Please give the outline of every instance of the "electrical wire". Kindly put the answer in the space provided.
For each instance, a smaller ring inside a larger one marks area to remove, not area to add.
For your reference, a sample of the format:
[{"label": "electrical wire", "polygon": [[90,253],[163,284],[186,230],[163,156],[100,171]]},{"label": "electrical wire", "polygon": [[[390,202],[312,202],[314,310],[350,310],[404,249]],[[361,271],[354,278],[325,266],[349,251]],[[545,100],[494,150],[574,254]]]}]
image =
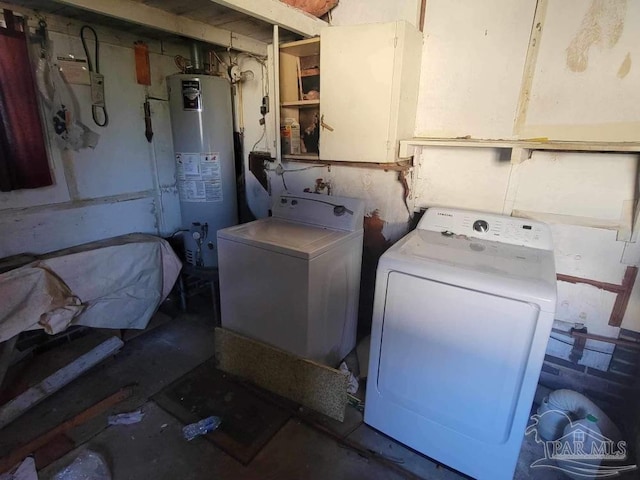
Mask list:
[{"label": "electrical wire", "polygon": [[281,195],[280,198],[286,198],[303,200],[321,203],[329,205],[338,208],[345,209],[342,211],[350,214],[353,215],[354,212],[343,205],[330,202],[324,200],[307,198],[293,195]]},{"label": "electrical wire", "polygon": [[[279,176],[281,177],[283,184],[285,190],[288,190],[285,179],[284,177],[286,173],[290,173],[304,171],[309,170],[315,168],[323,168],[327,165],[314,165],[312,166],[295,169],[285,169],[283,168],[281,173]],[[252,150],[254,150],[257,145],[262,139],[266,130],[266,124],[263,131],[263,136],[257,141]],[[273,172],[277,171],[277,169],[267,168],[267,170]],[[323,203],[328,203],[327,201]],[[338,205],[330,204],[336,206]]]},{"label": "electrical wire", "polygon": [[266,63],[267,57],[260,56],[246,52],[241,52],[240,51],[239,56],[246,56],[252,58],[258,62],[259,63],[265,65]]},{"label": "electrical wire", "polygon": [[[100,74],[99,58],[99,42],[97,34],[94,28],[88,25],[83,25],[80,30],[80,38],[87,60],[87,65],[90,72],[95,72],[96,74]],[[105,104],[104,103],[101,105],[92,104],[92,117],[95,124],[101,127],[107,126],[109,122],[109,119]],[[95,60],[95,71],[93,65],[84,34],[85,30],[89,30],[93,34],[95,42],[94,52]],[[101,109],[103,114],[103,119],[102,123],[98,121],[97,114],[98,109]]]},{"label": "electrical wire", "polygon": [[[255,151],[256,148],[258,144],[262,141],[266,134],[266,121],[263,125],[263,129],[262,133],[260,137],[255,143],[252,148],[251,151]],[[263,117],[264,119],[264,116]]]},{"label": "electrical wire", "polygon": [[223,61],[222,60],[214,50],[211,50],[211,53],[215,56],[219,63],[223,65],[224,66],[226,66],[226,63]]}]

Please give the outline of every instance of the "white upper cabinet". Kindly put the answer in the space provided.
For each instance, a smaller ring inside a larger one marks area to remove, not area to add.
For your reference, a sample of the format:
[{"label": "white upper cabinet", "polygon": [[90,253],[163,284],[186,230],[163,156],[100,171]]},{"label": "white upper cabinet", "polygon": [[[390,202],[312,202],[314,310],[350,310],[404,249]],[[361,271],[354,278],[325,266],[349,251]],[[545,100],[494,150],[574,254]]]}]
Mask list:
[{"label": "white upper cabinet", "polygon": [[422,34],[415,27],[403,21],[390,23],[339,27],[328,27],[321,30],[320,79],[320,129],[319,158],[323,160],[383,163],[397,161],[399,139],[413,137],[419,83],[422,40]]}]

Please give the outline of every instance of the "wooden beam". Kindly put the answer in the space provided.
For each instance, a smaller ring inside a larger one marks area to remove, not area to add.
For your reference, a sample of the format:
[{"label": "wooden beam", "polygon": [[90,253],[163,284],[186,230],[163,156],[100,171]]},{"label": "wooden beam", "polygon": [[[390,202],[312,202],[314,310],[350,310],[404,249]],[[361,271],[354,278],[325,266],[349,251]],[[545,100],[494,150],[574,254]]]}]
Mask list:
[{"label": "wooden beam", "polygon": [[609,325],[619,327],[621,324],[625,314],[638,271],[638,267],[632,266],[627,266],[621,286],[605,282],[562,274],[557,274],[557,280],[575,284],[587,284],[603,290],[616,294],[616,299],[609,320]]},{"label": "wooden beam", "polygon": [[410,139],[400,140],[400,158],[411,156],[411,149],[418,147],[446,147],[469,148],[514,148],[527,149],[535,151],[556,151],[577,152],[610,153],[614,152],[636,154],[640,153],[640,142],[594,142],[572,141],[552,141],[544,139],[514,140],[490,139],[455,138],[436,138],[418,137]]},{"label": "wooden beam", "polygon": [[18,462],[42,447],[59,435],[63,434],[76,427],[81,425],[131,396],[133,392],[133,386],[128,386],[123,388],[55,427],[44,434],[16,448],[0,460],[0,472],[5,472]]},{"label": "wooden beam", "polygon": [[552,329],[556,333],[560,333],[567,336],[572,337],[590,339],[613,344],[636,350],[640,350],[640,343],[629,340],[604,336],[596,334],[586,333],[579,332],[574,330],[569,332],[557,329]]},{"label": "wooden beam", "polygon": [[176,15],[158,8],[148,6],[142,3],[129,0],[53,0],[57,3],[74,7],[152,28],[208,43],[228,47],[232,45],[233,49],[263,56],[266,56],[266,43],[199,21]]},{"label": "wooden beam", "polygon": [[557,274],[557,280],[568,283],[577,284],[585,284],[590,285],[602,290],[613,293],[618,294],[625,292],[625,287],[622,285],[613,284],[596,280],[563,274]]},{"label": "wooden beam", "polygon": [[626,269],[622,284],[624,291],[617,295],[609,321],[609,325],[612,326],[620,327],[622,323],[630,298],[638,271],[638,267],[632,266],[628,266]]},{"label": "wooden beam", "polygon": [[33,407],[108,357],[117,353],[123,345],[122,341],[116,337],[111,337],[90,351],[81,356],[8,402],[0,408],[0,430]]},{"label": "wooden beam", "polygon": [[322,160],[318,158],[310,158],[302,154],[300,156],[292,155],[283,155],[282,160],[284,162],[296,162],[310,164],[343,167],[351,167],[373,169],[388,171],[409,171],[412,167],[412,160],[404,160],[396,162],[382,163],[352,161],[334,160]]},{"label": "wooden beam", "polygon": [[319,36],[321,28],[329,26],[328,23],[307,13],[283,3],[278,0],[210,0],[215,3],[242,13],[301,35],[307,37]]}]

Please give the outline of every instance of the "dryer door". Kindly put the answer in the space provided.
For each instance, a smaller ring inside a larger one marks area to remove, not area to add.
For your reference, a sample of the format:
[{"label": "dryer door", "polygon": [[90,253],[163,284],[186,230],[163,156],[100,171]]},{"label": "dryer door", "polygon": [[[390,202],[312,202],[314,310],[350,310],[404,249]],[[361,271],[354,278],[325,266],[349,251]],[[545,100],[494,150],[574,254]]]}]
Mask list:
[{"label": "dryer door", "polygon": [[414,412],[428,420],[468,437],[492,444],[501,444],[508,441],[539,314],[538,307],[531,304],[437,282],[393,271],[389,276],[384,314],[377,384],[380,395],[389,402]]}]

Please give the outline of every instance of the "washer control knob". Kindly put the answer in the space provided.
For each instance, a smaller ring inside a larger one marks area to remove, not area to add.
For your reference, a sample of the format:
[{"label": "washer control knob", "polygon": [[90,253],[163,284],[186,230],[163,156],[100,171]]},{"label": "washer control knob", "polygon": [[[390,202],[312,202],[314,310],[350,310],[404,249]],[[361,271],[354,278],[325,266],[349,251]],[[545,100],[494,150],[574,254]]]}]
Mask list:
[{"label": "washer control knob", "polygon": [[484,233],[488,231],[489,227],[488,223],[486,221],[482,220],[478,220],[473,223],[473,230],[477,232]]}]

